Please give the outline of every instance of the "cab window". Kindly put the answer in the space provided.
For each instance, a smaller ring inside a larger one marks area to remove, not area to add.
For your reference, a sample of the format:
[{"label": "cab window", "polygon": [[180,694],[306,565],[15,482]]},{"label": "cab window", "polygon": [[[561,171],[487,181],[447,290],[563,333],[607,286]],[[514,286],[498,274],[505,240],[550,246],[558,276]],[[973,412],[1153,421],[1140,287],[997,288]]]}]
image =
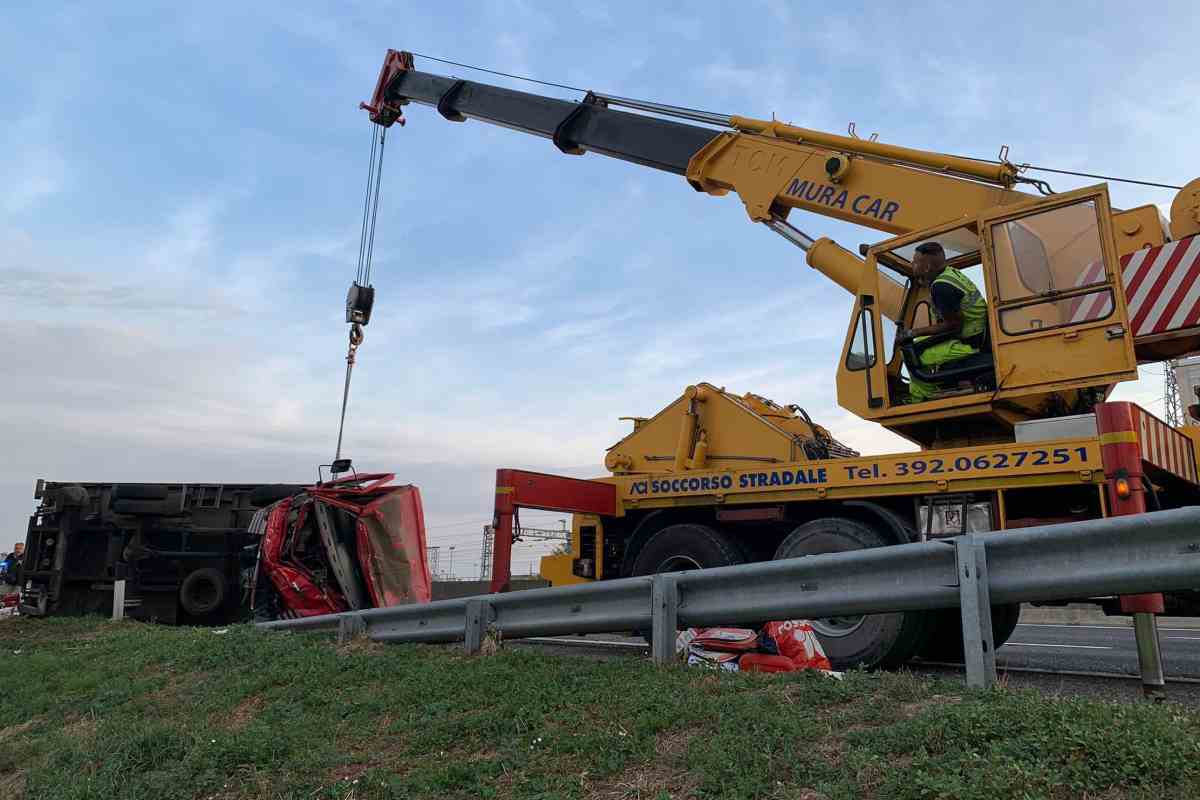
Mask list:
[{"label": "cab window", "polygon": [[874,366],[876,357],[874,339],[874,316],[871,308],[863,308],[860,312],[855,329],[854,337],[847,355],[846,363],[848,370],[857,371],[867,369]]},{"label": "cab window", "polygon": [[1016,304],[999,312],[1001,328],[1010,335],[1103,319],[1114,311],[1114,303],[1104,262],[1098,213],[1094,201],[1086,201],[991,225],[993,253],[1000,304]]}]

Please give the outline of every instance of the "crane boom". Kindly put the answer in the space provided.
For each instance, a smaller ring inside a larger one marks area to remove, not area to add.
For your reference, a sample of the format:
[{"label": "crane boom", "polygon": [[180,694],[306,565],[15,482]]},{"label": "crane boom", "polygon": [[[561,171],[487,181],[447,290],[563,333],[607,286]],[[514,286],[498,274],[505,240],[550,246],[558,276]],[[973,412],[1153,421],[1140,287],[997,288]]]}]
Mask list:
[{"label": "crane boom", "polygon": [[[412,102],[434,107],[450,121],[478,120],[550,139],[562,152],[570,154],[596,153],[687,177],[693,188],[713,194],[738,193],[753,221],[765,222],[796,207],[891,233],[904,233],[948,220],[967,212],[1029,198],[1009,188],[1016,180],[1015,167],[829,134],[771,121],[713,114],[589,93],[581,103],[414,70],[411,55],[390,50],[371,103],[363,104],[375,122],[387,126],[401,118],[400,106]],[[681,116],[735,130],[720,130],[612,108],[616,104]],[[837,160],[837,176],[826,169]]]},{"label": "crane boom", "polygon": [[[791,209],[799,209],[892,234],[905,235],[1037,200],[1038,196],[1017,190],[1017,185],[1034,185],[1045,194],[1046,184],[1021,176],[1020,169],[1004,158],[990,162],[812,130],[777,121],[714,113],[590,92],[578,102],[415,70],[412,53],[389,50],[370,102],[362,104],[377,125],[403,123],[402,106],[411,102],[431,106],[449,121],[479,120],[550,139],[561,152],[576,155],[592,152],[683,176],[694,189],[714,195],[737,194],[752,221],[764,223],[806,251],[808,263],[853,294],[866,263],[828,238],[813,239],[786,223]],[[1172,206],[1169,232],[1156,205],[1111,210],[1111,234],[1130,300],[1144,301],[1134,290],[1139,282],[1136,265],[1164,261],[1168,270],[1156,269],[1152,283],[1183,280],[1182,294],[1188,294],[1197,270],[1166,258],[1164,245],[1200,234],[1200,182],[1199,178],[1183,187]],[[1151,326],[1141,314],[1134,332],[1139,358],[1144,361],[1179,356],[1200,348],[1200,329],[1185,312],[1176,326]],[[878,286],[881,315],[896,321],[903,312],[904,287],[885,275]]]},{"label": "crane boom", "polygon": [[707,128],[607,108],[604,101],[593,96],[581,103],[413,70],[409,54],[390,51],[371,104],[363,104],[375,123],[387,126],[399,119],[399,107],[409,101],[433,107],[444,117],[452,121],[479,120],[550,139],[564,152],[575,154],[589,151],[684,176],[691,157],[713,139],[715,132]]},{"label": "crane boom", "polygon": [[[581,103],[415,70],[411,53],[389,50],[370,103],[363,103],[374,122],[387,126],[402,120],[401,107],[410,102],[431,106],[451,121],[479,120],[550,139],[565,154],[597,153],[686,177],[695,189],[717,195],[733,191],[741,198],[753,222],[770,222],[796,208],[894,234],[906,233],[1003,205],[1029,200],[1034,196],[1012,188],[1019,183],[1042,184],[1020,176],[1017,167],[1005,160],[985,161],[822,132],[779,122],[718,114],[589,92]],[[1148,205],[1114,213],[1118,251],[1123,255],[1166,242],[1157,207]],[[1182,208],[1173,223],[1175,238],[1200,232],[1200,222]],[[648,113],[666,115],[719,128],[666,119]],[[630,107],[642,113],[618,110],[612,106]],[[1200,182],[1192,191],[1200,196]]]}]

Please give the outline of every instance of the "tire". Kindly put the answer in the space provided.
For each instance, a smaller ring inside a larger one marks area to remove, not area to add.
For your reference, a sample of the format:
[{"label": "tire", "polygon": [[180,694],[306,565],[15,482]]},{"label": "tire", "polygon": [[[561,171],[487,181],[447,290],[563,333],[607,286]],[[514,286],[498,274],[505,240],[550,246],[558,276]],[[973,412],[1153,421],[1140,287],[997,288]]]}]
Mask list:
[{"label": "tire", "polygon": [[[741,548],[719,531],[705,525],[685,523],[667,526],[651,536],[636,556],[632,568],[632,575],[637,576],[692,569],[726,566],[745,563]],[[644,638],[647,643],[651,643],[651,632],[647,630],[636,630],[633,634]]]},{"label": "tire", "polygon": [[[856,667],[869,669],[898,667],[913,657],[926,638],[929,630],[929,612],[914,611],[812,620],[822,646],[834,669],[842,670]],[[813,520],[798,527],[781,543],[775,554],[776,559],[852,551],[894,544],[878,531],[859,521],[836,517]]]},{"label": "tire", "polygon": [[257,508],[262,508],[284,499],[291,497],[303,491],[300,487],[281,484],[265,485],[257,487],[249,494],[249,504]]},{"label": "tire", "polygon": [[218,570],[211,568],[202,568],[189,573],[180,585],[179,594],[180,604],[187,613],[193,616],[205,616],[219,609],[223,604],[227,591],[225,576]]},{"label": "tire", "polygon": [[167,486],[159,484],[119,484],[114,487],[111,496],[111,500],[163,501],[167,499],[168,493]]},{"label": "tire", "polygon": [[[964,661],[961,615],[958,608],[932,611],[932,628],[930,636],[920,650],[919,655],[923,660],[959,663]],[[1001,604],[992,606],[993,648],[998,649],[1010,639],[1018,623],[1020,614],[1020,604]]]},{"label": "tire", "polygon": [[654,534],[645,544],[634,560],[632,574],[636,576],[694,569],[718,567],[744,563],[743,551],[726,536],[713,528],[699,524],[684,523],[668,526]]}]

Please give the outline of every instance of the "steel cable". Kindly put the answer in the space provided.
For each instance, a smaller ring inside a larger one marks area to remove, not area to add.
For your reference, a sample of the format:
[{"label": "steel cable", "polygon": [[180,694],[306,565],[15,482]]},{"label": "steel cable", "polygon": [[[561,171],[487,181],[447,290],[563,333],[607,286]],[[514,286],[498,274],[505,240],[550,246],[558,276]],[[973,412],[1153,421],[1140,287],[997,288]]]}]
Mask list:
[{"label": "steel cable", "polygon": [[[433,61],[540,85],[553,87],[586,94],[588,90],[565,84],[501,71],[414,52],[413,55]],[[1108,181],[1126,183],[1166,189],[1181,190],[1182,186],[1138,179],[1127,178],[1066,170],[1035,165],[1026,163],[1017,166],[1023,171],[1029,170],[1091,178]],[[971,156],[954,156],[987,163],[1004,163],[998,160]],[[727,115],[695,109],[680,107],[684,110],[706,114],[716,117],[727,117]]]},{"label": "steel cable", "polygon": [[356,275],[356,282],[362,283],[364,259],[366,252],[366,248],[369,206],[372,190],[372,180],[375,173],[376,147],[376,141],[374,126],[371,127],[370,134],[371,147],[366,187],[364,195],[364,203],[360,235],[360,244]]},{"label": "steel cable", "polygon": [[379,201],[384,150],[386,139],[387,128],[375,125],[379,129],[378,152],[378,158],[375,166],[376,170],[374,178],[374,194],[370,216],[370,227],[367,239],[367,247],[362,285],[370,285],[371,271],[373,259],[373,248]]}]

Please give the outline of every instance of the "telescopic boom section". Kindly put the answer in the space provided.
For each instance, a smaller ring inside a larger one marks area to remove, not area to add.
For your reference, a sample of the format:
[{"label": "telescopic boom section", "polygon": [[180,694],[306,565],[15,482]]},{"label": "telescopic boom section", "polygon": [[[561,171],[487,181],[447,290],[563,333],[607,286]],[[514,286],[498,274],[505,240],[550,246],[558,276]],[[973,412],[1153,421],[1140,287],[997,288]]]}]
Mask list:
[{"label": "telescopic boom section", "polygon": [[[765,222],[784,217],[794,207],[892,233],[905,233],[1029,196],[1012,190],[1017,169],[1007,162],[992,163],[820,132],[778,122],[718,114],[590,92],[580,103],[417,71],[411,54],[389,51],[370,102],[363,104],[375,122],[384,126],[403,119],[400,108],[410,102],[431,106],[451,121],[480,120],[550,139],[564,154],[597,153],[687,177],[695,189],[713,194],[738,193],[753,221]],[[633,109],[640,113],[618,110],[617,106]],[[702,122],[715,128],[688,123]]]},{"label": "telescopic boom section", "polygon": [[[827,133],[775,121],[732,116],[590,92],[577,102],[417,71],[411,53],[389,50],[370,102],[362,104],[374,122],[386,126],[403,121],[402,106],[411,102],[432,106],[449,121],[479,120],[550,139],[561,152],[578,155],[591,151],[682,176],[696,189],[715,195],[736,192],[752,221],[764,223],[807,252],[807,263],[850,292],[856,294],[865,261],[827,238],[813,239],[785,222],[793,207],[892,234],[909,234],[960,220],[967,222],[1005,206],[1036,199],[1012,187],[1028,180],[1008,160],[978,160]],[[1112,229],[1118,256],[1141,264],[1150,255],[1166,257],[1167,238],[1156,206],[1114,211]],[[1198,178],[1180,191],[1172,207],[1171,232],[1178,242],[1200,233],[1200,182]],[[1169,331],[1170,347],[1149,341],[1162,333],[1148,328],[1137,336],[1143,359],[1170,357],[1193,346]],[[880,287],[880,312],[895,321],[905,297],[901,284],[884,280]],[[1173,274],[1192,275],[1191,259],[1180,271],[1172,268],[1157,273],[1165,283]],[[1192,242],[1179,252],[1193,258]],[[1132,306],[1138,300],[1127,285]]]},{"label": "telescopic boom section", "polygon": [[451,121],[480,120],[550,139],[563,153],[575,154],[591,151],[684,176],[691,157],[715,136],[713,130],[647,116],[608,109],[605,101],[592,94],[579,103],[414,70],[411,54],[389,51],[372,101],[362,106],[370,111],[372,121],[388,126],[401,117],[400,108],[409,101],[435,107],[442,116]]}]

